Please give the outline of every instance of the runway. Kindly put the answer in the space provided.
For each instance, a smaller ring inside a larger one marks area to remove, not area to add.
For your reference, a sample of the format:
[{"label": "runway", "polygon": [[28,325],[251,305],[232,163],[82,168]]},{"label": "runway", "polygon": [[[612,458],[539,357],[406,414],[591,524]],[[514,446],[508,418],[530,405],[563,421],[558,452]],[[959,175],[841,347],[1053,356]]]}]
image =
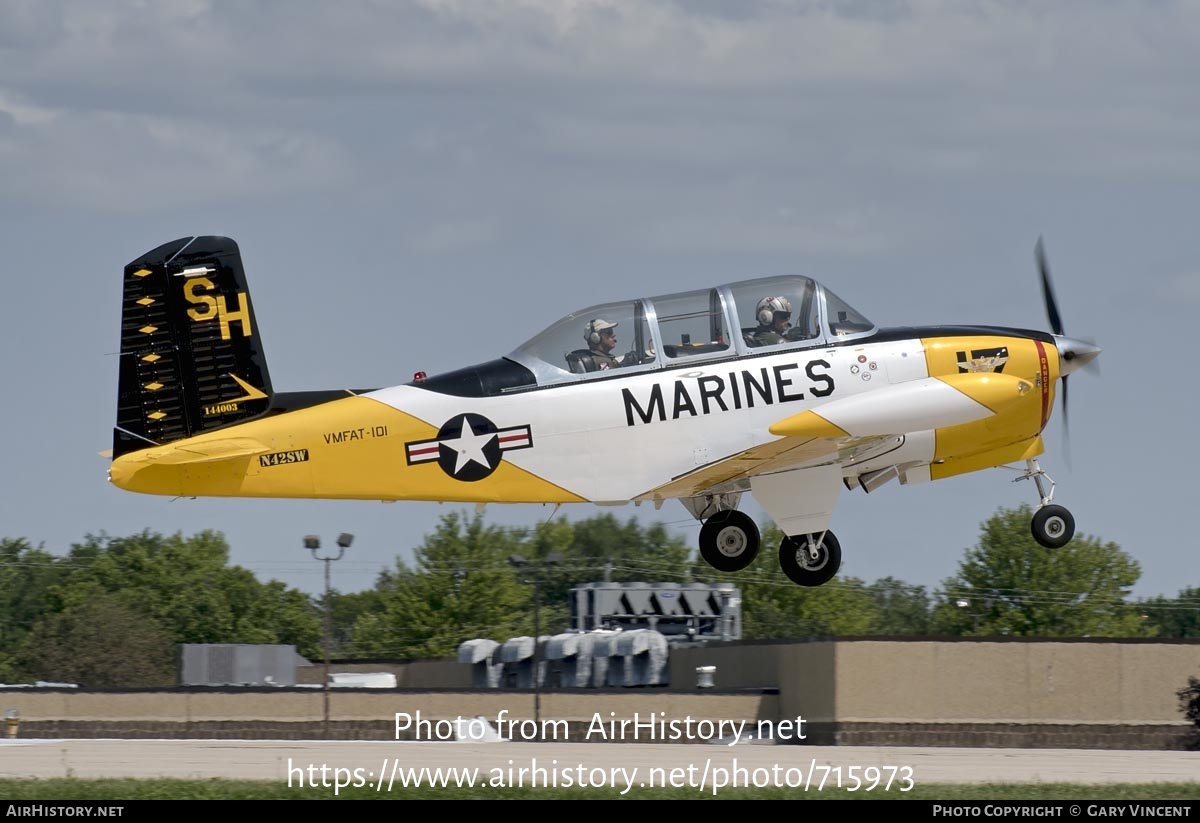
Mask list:
[{"label": "runway", "polygon": [[670,785],[703,786],[741,774],[788,785],[807,780],[811,789],[823,778],[830,787],[840,780],[845,787],[853,777],[875,782],[878,791],[890,780],[892,792],[907,783],[1075,783],[1082,784],[1200,782],[1200,752],[1043,749],[884,747],[829,747],[756,743],[714,744],[340,741],[34,739],[0,741],[0,778],[234,778],[332,786],[336,783],[396,787],[421,769],[477,769],[485,775],[497,770],[511,783],[557,785],[562,775],[587,776],[588,785]]}]

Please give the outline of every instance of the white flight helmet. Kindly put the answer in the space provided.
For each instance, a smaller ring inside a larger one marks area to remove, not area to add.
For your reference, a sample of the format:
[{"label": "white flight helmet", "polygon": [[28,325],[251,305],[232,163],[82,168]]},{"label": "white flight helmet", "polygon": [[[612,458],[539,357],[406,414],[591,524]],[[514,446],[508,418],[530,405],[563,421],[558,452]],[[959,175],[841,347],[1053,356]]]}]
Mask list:
[{"label": "white flight helmet", "polygon": [[611,322],[601,318],[597,318],[588,322],[585,327],[584,336],[585,341],[594,347],[600,343],[600,332],[609,329],[616,328],[619,324],[615,322]]},{"label": "white flight helmet", "polygon": [[792,307],[790,302],[786,297],[780,296],[773,297],[765,297],[758,302],[756,309],[758,322],[763,326],[770,325],[774,318],[774,313],[779,312],[792,313]]}]

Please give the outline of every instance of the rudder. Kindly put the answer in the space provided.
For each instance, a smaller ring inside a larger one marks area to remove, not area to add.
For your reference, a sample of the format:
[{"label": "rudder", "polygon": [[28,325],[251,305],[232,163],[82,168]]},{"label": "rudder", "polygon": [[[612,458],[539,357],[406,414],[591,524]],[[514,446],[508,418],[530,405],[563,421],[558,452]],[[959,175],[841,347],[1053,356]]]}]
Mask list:
[{"label": "rudder", "polygon": [[160,246],[124,267],[117,419],[112,456],[174,441],[260,416],[270,408],[272,388],[237,243],[225,236],[185,237]]}]

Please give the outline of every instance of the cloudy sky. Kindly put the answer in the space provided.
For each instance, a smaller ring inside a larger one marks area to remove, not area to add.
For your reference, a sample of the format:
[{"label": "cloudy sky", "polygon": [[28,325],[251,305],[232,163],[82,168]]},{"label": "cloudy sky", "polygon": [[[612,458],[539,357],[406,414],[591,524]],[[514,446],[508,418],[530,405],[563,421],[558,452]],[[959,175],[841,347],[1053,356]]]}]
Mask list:
[{"label": "cloudy sky", "polygon": [[[978,323],[1048,328],[1034,268],[1034,241],[1044,235],[1067,332],[1103,345],[1101,372],[1071,378],[1069,455],[1059,416],[1050,422],[1043,464],[1082,533],[1117,543],[1142,565],[1135,596],[1173,595],[1200,582],[1196,550],[1193,326],[1200,298],[1200,5],[1184,2],[885,0],[870,2],[531,0],[313,1],[0,0],[0,247],[3,269],[0,537],[22,537],[60,553],[89,533],[223,531],[235,563],[316,593],[323,570],[300,545],[304,534],[358,536],[333,578],[343,592],[370,588],[379,570],[410,554],[450,507],[432,503],[169,499],[116,491],[104,479],[115,409],[121,268],[143,252],[182,235],[225,234],[239,241],[277,390],[379,387],[498,357],[566,313],[591,304],[781,273],[815,276],[879,325]],[[998,508],[1038,502],[1034,486],[998,469],[932,484],[842,495],[833,523],[844,550],[843,573],[871,581],[886,575],[937,589]],[[661,509],[614,509],[616,516],[666,522],[691,544],[699,529],[677,502]],[[539,506],[489,506],[489,522],[530,526],[553,511]],[[598,510],[579,505],[564,514],[577,520]]]}]

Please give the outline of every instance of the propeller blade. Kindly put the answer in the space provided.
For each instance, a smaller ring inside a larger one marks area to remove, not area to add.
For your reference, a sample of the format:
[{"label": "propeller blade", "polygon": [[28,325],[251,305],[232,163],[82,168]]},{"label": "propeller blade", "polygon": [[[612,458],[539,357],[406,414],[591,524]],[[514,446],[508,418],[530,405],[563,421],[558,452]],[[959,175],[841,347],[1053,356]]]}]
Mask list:
[{"label": "propeller blade", "polygon": [[1064,375],[1061,379],[1061,398],[1063,429],[1063,454],[1065,462],[1069,470],[1071,467],[1069,425],[1067,395],[1068,377]]},{"label": "propeller blade", "polygon": [[[1052,333],[1061,339],[1064,335],[1064,328],[1059,310],[1044,246],[1043,238],[1039,236],[1035,245],[1035,257],[1041,282],[1046,313]],[[1063,456],[1067,466],[1071,467],[1068,407],[1068,370],[1064,368],[1061,378],[1061,397],[1063,436]],[[1062,355],[1065,351],[1065,358],[1068,363],[1074,358],[1075,341],[1059,340],[1057,344]]]},{"label": "propeller blade", "polygon": [[1035,254],[1040,276],[1047,315],[1052,332],[1057,336],[1065,333],[1059,312],[1044,248],[1043,240],[1039,236],[1035,248]]}]

